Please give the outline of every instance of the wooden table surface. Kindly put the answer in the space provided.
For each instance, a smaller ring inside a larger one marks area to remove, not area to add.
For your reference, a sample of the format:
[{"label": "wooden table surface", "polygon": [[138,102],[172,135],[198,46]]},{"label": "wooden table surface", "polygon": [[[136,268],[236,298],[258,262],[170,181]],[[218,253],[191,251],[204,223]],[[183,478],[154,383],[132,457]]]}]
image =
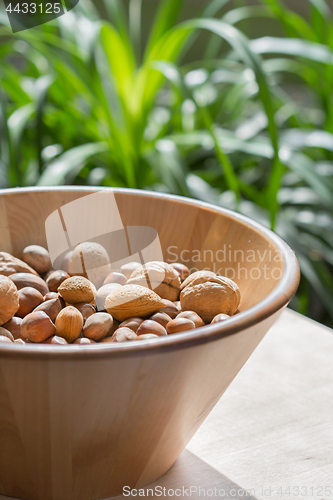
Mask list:
[{"label": "wooden table surface", "polygon": [[[158,487],[154,492],[145,490],[145,498],[142,491],[131,492],[141,498],[237,499],[255,500],[280,499],[285,500],[300,499],[333,500],[333,331],[287,309],[269,332],[169,472],[147,488],[153,489]],[[118,500],[135,497],[124,495],[113,498]],[[0,500],[7,500],[7,497],[0,496]]]}]

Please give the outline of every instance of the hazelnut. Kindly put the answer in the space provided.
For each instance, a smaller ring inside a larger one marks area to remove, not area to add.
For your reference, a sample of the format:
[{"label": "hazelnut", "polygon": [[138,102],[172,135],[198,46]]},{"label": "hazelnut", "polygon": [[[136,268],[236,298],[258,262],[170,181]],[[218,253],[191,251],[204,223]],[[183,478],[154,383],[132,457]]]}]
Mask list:
[{"label": "hazelnut", "polygon": [[49,292],[49,290],[44,280],[38,276],[33,275],[30,273],[18,273],[8,276],[13,281],[16,286],[18,290],[27,287],[31,287],[37,289],[41,293],[43,297]]},{"label": "hazelnut", "polygon": [[122,286],[118,283],[108,283],[110,284],[103,285],[97,292],[96,298],[95,299],[96,303],[96,307],[98,311],[105,311],[105,301],[107,296],[114,290]]},{"label": "hazelnut", "polygon": [[137,268],[141,266],[141,264],[137,262],[132,262],[125,264],[120,268],[120,272],[125,275],[126,278],[128,279],[131,275]]},{"label": "hazelnut", "polygon": [[15,340],[11,332],[6,329],[2,327],[0,327],[0,336],[7,337],[11,342],[15,342],[13,341]]},{"label": "hazelnut", "polygon": [[19,308],[16,314],[18,317],[23,318],[28,314],[33,311],[36,307],[44,301],[44,299],[42,295],[39,291],[34,288],[30,287],[26,287],[18,290],[19,302]]},{"label": "hazelnut", "polygon": [[93,340],[88,338],[82,337],[81,337],[77,339],[72,343],[74,344],[76,344],[85,345],[97,343]]},{"label": "hazelnut", "polygon": [[230,318],[230,316],[229,315],[220,313],[221,314],[216,315],[211,322],[213,324],[219,322],[224,321]]},{"label": "hazelnut", "polygon": [[10,278],[0,275],[0,326],[6,323],[14,316],[17,311],[19,307],[19,300],[17,288]]},{"label": "hazelnut", "polygon": [[153,334],[141,334],[143,335],[139,335],[136,339],[137,340],[147,340],[158,339],[159,337],[157,335]]},{"label": "hazelnut", "polygon": [[42,303],[34,309],[34,312],[42,311],[46,313],[50,318],[53,323],[56,319],[63,307],[61,302],[59,298],[55,298]]},{"label": "hazelnut", "polygon": [[65,339],[68,343],[71,343],[80,337],[82,331],[83,325],[83,318],[80,312],[76,308],[72,306],[68,306],[61,310],[57,317],[55,324],[56,330],[56,335],[61,337]]},{"label": "hazelnut", "polygon": [[172,319],[168,314],[161,312],[157,312],[159,313],[156,313],[152,316],[151,316],[150,320],[157,322],[165,328],[166,328],[166,326]]},{"label": "hazelnut", "polygon": [[58,291],[58,287],[60,286],[62,282],[71,277],[66,272],[62,270],[58,270],[53,272],[52,272],[48,278],[47,277],[46,283],[51,293],[52,292],[56,292]]},{"label": "hazelnut", "polygon": [[183,281],[189,276],[190,272],[188,268],[184,264],[178,263],[172,263],[171,266],[179,273],[181,281]]},{"label": "hazelnut", "polygon": [[143,321],[143,319],[135,317],[132,317],[120,323],[119,327],[125,327],[129,328],[136,333],[139,327]]},{"label": "hazelnut", "polygon": [[68,344],[66,340],[64,338],[54,335],[43,342],[44,344],[61,345],[66,345]]},{"label": "hazelnut", "polygon": [[115,272],[111,272],[105,279],[103,283],[103,285],[105,285],[113,283],[117,283],[121,285],[125,285],[127,281],[127,279],[125,275],[121,273]]},{"label": "hazelnut", "polygon": [[97,293],[95,286],[87,279],[81,276],[74,276],[69,278],[62,282],[58,289],[60,295],[67,303],[72,304],[83,303],[81,302],[89,303],[93,301]]},{"label": "hazelnut", "polygon": [[162,312],[167,314],[173,319],[177,316],[179,312],[177,307],[174,303],[170,301],[165,299],[164,301],[166,304],[166,306],[158,310],[160,311],[157,312]]},{"label": "hazelnut", "polygon": [[205,323],[199,315],[193,311],[183,311],[177,315],[177,318],[186,318],[192,320],[195,325],[196,329],[205,325]]},{"label": "hazelnut", "polygon": [[73,305],[75,306],[82,315],[84,322],[85,323],[88,318],[96,313],[96,309],[95,308],[92,304],[84,303],[81,303]]},{"label": "hazelnut", "polygon": [[146,320],[141,323],[141,324],[136,332],[138,336],[145,334],[153,334],[159,336],[163,336],[167,335],[167,331],[166,330],[162,325],[155,321],[150,320]]},{"label": "hazelnut", "polygon": [[60,297],[59,296],[59,294],[55,292],[48,292],[44,297],[44,301],[46,301]]},{"label": "hazelnut", "polygon": [[177,318],[168,323],[168,324],[166,328],[168,334],[173,334],[195,329],[195,325],[193,321],[189,319],[185,318]]},{"label": "hazelnut", "polygon": [[22,256],[23,261],[34,269],[40,274],[45,274],[50,270],[52,266],[49,253],[44,247],[37,245],[31,245],[26,247],[23,251]]},{"label": "hazelnut", "polygon": [[[136,340],[137,336],[135,332],[129,328],[125,327],[121,327],[116,330],[112,336],[111,342],[123,342]],[[101,341],[104,342],[109,342],[105,339],[110,337],[106,337],[106,338]]]},{"label": "hazelnut", "polygon": [[22,338],[21,333],[21,328],[22,318],[21,318],[14,316],[10,321],[3,325],[4,328],[10,332],[11,332],[15,340],[21,338]]},{"label": "hazelnut", "polygon": [[95,341],[99,341],[108,336],[110,333],[113,323],[113,319],[111,315],[107,313],[100,312],[92,315],[87,319],[83,329],[83,336],[87,338]]},{"label": "hazelnut", "polygon": [[32,342],[43,342],[55,333],[55,326],[47,314],[43,311],[39,311],[28,314],[23,320],[21,326],[21,335],[24,340],[28,340]]}]

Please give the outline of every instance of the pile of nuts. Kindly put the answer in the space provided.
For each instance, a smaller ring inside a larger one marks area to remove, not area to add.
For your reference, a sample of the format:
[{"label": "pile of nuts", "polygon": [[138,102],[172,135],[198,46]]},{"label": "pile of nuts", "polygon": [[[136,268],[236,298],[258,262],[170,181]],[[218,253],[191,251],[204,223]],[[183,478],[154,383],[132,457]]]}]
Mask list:
[{"label": "pile of nuts", "polygon": [[225,277],[219,276],[210,271],[197,271],[191,274],[186,266],[180,263],[150,262],[143,265],[136,262],[127,263],[116,271],[111,271],[107,253],[98,243],[86,242],[79,245],[64,257],[61,270],[53,270],[48,251],[39,245],[26,246],[20,259],[5,252],[0,252],[0,342],[27,344],[40,343],[56,345],[73,344],[85,345],[100,342],[122,342],[152,339],[195,329],[210,323],[224,321],[239,311],[240,291],[236,283]]}]

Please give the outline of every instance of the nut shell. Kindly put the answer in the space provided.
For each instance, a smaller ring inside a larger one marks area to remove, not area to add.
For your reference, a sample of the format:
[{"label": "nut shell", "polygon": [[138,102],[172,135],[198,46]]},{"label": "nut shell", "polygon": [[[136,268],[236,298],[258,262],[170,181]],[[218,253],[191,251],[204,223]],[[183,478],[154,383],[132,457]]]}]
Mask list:
[{"label": "nut shell", "polygon": [[201,271],[197,271],[191,274],[185,279],[181,285],[181,290],[182,290],[187,286],[191,284],[195,279],[197,283],[203,283],[210,279],[211,277],[215,277],[216,275],[214,272],[210,271],[203,270]]},{"label": "nut shell", "polygon": [[82,331],[83,325],[83,318],[80,312],[76,308],[72,306],[68,306],[63,309],[58,315],[55,323],[56,329],[56,335],[62,337],[69,343],[73,342],[80,337]]},{"label": "nut shell", "polygon": [[5,276],[0,275],[0,326],[8,322],[15,314],[19,308],[19,302],[18,291],[16,286],[11,279]]},{"label": "nut shell", "polygon": [[30,273],[37,276],[37,272],[31,267],[28,264],[6,252],[0,252],[0,274],[2,275],[9,276],[15,273]]},{"label": "nut shell", "polygon": [[214,276],[210,276],[207,281],[202,282],[202,277],[192,280],[190,284],[182,290],[180,297],[181,306],[183,311],[195,311],[206,323],[210,323],[215,316],[220,313],[233,315],[239,306],[241,296],[240,291],[236,283],[226,277]]},{"label": "nut shell", "polygon": [[162,298],[174,301],[178,299],[181,283],[179,274],[171,265],[164,262],[152,261],[136,269],[126,283],[129,285],[140,285],[152,289]]},{"label": "nut shell", "polygon": [[0,336],[2,336],[6,337],[12,342],[14,342],[14,337],[11,332],[6,329],[2,327],[0,327]]},{"label": "nut shell", "polygon": [[[129,328],[125,327],[121,327],[116,330],[112,336],[111,341],[112,342],[121,342],[132,341],[137,339],[137,336],[135,332]],[[108,342],[108,340],[105,340],[109,338],[110,337],[107,337],[101,341],[104,342]]]},{"label": "nut shell", "polygon": [[89,280],[84,277],[80,276],[74,276],[69,278],[62,282],[58,289],[59,294],[67,303],[72,304],[83,303],[81,302],[89,303],[93,301],[97,293],[95,286]]},{"label": "nut shell", "polygon": [[55,298],[44,302],[39,305],[34,311],[36,312],[41,311],[45,312],[50,318],[52,322],[56,322],[55,321],[58,315],[62,309],[62,304],[59,298]]},{"label": "nut shell", "polygon": [[114,290],[122,286],[118,283],[111,283],[104,285],[98,289],[97,294],[95,299],[96,303],[96,307],[98,311],[105,311],[105,301],[108,295]]},{"label": "nut shell", "polygon": [[193,321],[186,318],[176,318],[169,323],[168,324],[166,328],[168,334],[172,334],[179,333],[190,330],[195,329],[195,325]]},{"label": "nut shell", "polygon": [[22,319],[18,317],[14,316],[13,318],[3,325],[4,328],[10,332],[13,336],[16,341],[16,339],[20,339],[22,338],[21,333],[21,327]]},{"label": "nut shell", "polygon": [[89,279],[96,287],[100,287],[106,277],[111,271],[109,256],[105,248],[101,245],[95,242],[83,242],[74,249],[69,262],[69,275],[80,275]]},{"label": "nut shell", "polygon": [[123,286],[114,290],[106,299],[105,305],[107,312],[119,321],[122,322],[131,317],[141,317],[143,318],[151,315],[156,312],[165,305],[164,301],[153,291],[145,287],[138,285],[126,285]]},{"label": "nut shell", "polygon": [[38,245],[31,245],[26,247],[23,251],[22,256],[22,260],[40,274],[45,274],[51,269],[52,265],[50,258],[49,252],[43,247]]},{"label": "nut shell", "polygon": [[48,278],[47,277],[46,283],[51,293],[52,292],[57,292],[59,287],[63,281],[64,281],[70,277],[68,273],[62,270],[59,270],[52,272]]},{"label": "nut shell", "polygon": [[166,330],[162,325],[155,321],[151,320],[146,320],[141,323],[141,324],[136,332],[139,337],[139,335],[148,334],[154,334],[158,336],[163,336],[167,335],[167,331]]},{"label": "nut shell", "polygon": [[205,323],[203,320],[196,312],[192,311],[181,311],[177,316],[177,318],[185,318],[189,319],[194,322],[196,329],[205,325]]},{"label": "nut shell", "polygon": [[18,317],[23,318],[28,314],[32,312],[36,307],[44,301],[44,299],[42,295],[39,291],[34,288],[30,287],[26,287],[18,290],[19,302],[19,308],[16,314]]},{"label": "nut shell", "polygon": [[47,314],[43,311],[37,311],[29,314],[24,318],[21,324],[21,334],[23,339],[32,342],[43,342],[54,334],[56,329],[55,326]]},{"label": "nut shell", "polygon": [[49,292],[49,290],[44,280],[38,276],[33,275],[29,273],[16,273],[9,276],[9,277],[15,284],[18,290],[27,287],[31,287],[37,289],[41,293],[43,297]]},{"label": "nut shell", "polygon": [[110,314],[101,312],[94,314],[87,319],[84,326],[83,331],[83,336],[87,338],[95,341],[99,341],[106,337],[110,334],[113,324],[113,319]]}]

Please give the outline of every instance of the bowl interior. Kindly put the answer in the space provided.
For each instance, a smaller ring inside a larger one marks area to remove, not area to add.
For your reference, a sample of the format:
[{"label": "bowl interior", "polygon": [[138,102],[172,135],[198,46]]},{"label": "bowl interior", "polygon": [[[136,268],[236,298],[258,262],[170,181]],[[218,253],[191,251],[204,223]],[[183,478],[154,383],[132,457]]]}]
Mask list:
[{"label": "bowl interior", "polygon": [[[239,285],[242,293],[240,312],[257,304],[268,296],[282,279],[286,262],[285,256],[273,235],[246,219],[227,211],[184,199],[139,191],[123,190],[113,190],[114,195],[125,232],[122,236],[127,238],[131,228],[144,227],[157,231],[165,262],[183,262],[192,270],[208,269],[232,279]],[[44,189],[9,190],[0,196],[0,251],[6,251],[20,257],[23,248],[29,244],[47,245],[46,237],[45,222],[49,216],[71,202],[100,191],[92,188]],[[90,218],[95,219],[93,208],[88,214],[78,210],[75,217],[75,227],[84,228]],[[98,223],[101,228],[106,227],[111,214],[102,212]],[[133,254],[142,247],[139,236],[136,240],[136,249],[129,245],[128,255]],[[146,258],[150,249],[146,247]],[[116,246],[113,238],[112,249]],[[65,250],[71,250],[69,245]]]}]

